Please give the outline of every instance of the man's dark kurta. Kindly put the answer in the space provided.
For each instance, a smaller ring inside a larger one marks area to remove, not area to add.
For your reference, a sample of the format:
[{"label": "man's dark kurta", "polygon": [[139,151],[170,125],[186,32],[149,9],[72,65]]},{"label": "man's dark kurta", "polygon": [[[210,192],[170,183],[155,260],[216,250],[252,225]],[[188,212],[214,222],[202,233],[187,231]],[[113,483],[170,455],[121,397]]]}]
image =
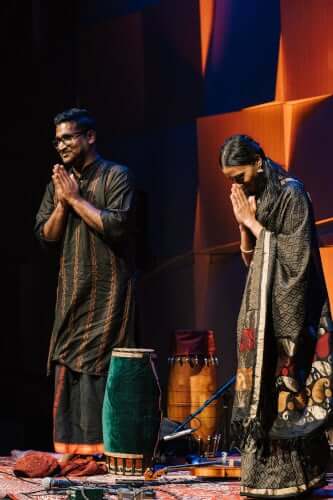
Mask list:
[{"label": "man's dark kurta", "polygon": [[98,158],[94,163],[84,169],[78,181],[81,196],[102,212],[103,235],[89,227],[70,207],[62,242],[51,242],[44,239],[43,228],[55,207],[56,201],[53,183],[49,182],[37,216],[35,230],[38,237],[45,245],[60,245],[61,255],[54,325],[50,345],[48,369],[53,362],[65,365],[74,371],[91,375],[99,375],[107,373],[112,347],[134,346],[133,323],[134,309],[133,276],[134,272],[132,247],[134,198],[133,182],[128,168]]}]

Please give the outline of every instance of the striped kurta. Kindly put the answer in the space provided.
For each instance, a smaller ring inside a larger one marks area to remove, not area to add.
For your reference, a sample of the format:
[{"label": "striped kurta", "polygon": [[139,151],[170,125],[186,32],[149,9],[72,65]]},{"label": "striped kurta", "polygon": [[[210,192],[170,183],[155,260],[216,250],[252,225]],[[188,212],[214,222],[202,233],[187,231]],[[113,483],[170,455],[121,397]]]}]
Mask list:
[{"label": "striped kurta", "polygon": [[101,375],[107,373],[112,347],[134,346],[133,324],[134,308],[133,279],[134,275],[132,243],[133,228],[134,190],[131,175],[127,168],[98,158],[94,163],[85,168],[78,180],[81,196],[102,211],[103,235],[89,227],[71,208],[68,214],[64,235],[61,242],[46,241],[43,236],[43,227],[54,209],[56,200],[52,181],[48,185],[37,216],[35,230],[39,239],[46,245],[58,245],[60,249],[60,265],[54,325],[51,338],[48,365],[49,371],[52,363],[62,364],[76,372],[92,375]]}]

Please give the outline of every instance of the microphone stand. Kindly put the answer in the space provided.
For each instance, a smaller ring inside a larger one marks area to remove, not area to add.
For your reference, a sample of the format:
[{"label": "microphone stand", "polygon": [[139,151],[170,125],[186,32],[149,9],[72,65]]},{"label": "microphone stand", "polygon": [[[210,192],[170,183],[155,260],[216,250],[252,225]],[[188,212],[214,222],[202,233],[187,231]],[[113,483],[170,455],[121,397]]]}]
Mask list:
[{"label": "microphone stand", "polygon": [[221,396],[234,384],[236,380],[236,376],[234,375],[224,384],[218,388],[216,392],[208,399],[193,413],[188,416],[174,431],[171,435],[176,433],[183,429],[186,425],[189,422],[199,414],[213,401],[217,399]]}]

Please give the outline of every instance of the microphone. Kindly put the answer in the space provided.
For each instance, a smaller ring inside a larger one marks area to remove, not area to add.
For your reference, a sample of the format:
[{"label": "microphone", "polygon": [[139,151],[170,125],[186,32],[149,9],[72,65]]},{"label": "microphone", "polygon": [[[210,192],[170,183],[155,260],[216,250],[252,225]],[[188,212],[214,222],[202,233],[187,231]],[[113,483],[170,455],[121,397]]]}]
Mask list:
[{"label": "microphone", "polygon": [[187,429],[164,436],[162,440],[167,441],[188,435],[196,431],[196,429],[188,428],[190,429]]},{"label": "microphone", "polygon": [[60,479],[48,477],[46,477],[42,479],[42,487],[46,490],[51,490],[57,488],[68,489],[75,486],[82,486],[85,484],[84,483],[77,481],[73,481],[66,479]]}]

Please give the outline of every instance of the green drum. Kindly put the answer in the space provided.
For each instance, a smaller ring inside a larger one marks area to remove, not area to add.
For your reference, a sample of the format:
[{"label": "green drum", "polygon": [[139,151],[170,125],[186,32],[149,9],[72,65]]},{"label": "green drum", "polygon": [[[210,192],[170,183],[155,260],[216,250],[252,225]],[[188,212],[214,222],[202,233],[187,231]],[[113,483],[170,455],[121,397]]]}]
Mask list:
[{"label": "green drum", "polygon": [[154,363],[155,353],[153,349],[115,348],[112,352],[110,365],[104,399],[103,410],[103,437],[105,453],[107,457],[110,472],[116,474],[141,475],[150,464],[158,443],[160,425],[161,421],[161,393]]}]

